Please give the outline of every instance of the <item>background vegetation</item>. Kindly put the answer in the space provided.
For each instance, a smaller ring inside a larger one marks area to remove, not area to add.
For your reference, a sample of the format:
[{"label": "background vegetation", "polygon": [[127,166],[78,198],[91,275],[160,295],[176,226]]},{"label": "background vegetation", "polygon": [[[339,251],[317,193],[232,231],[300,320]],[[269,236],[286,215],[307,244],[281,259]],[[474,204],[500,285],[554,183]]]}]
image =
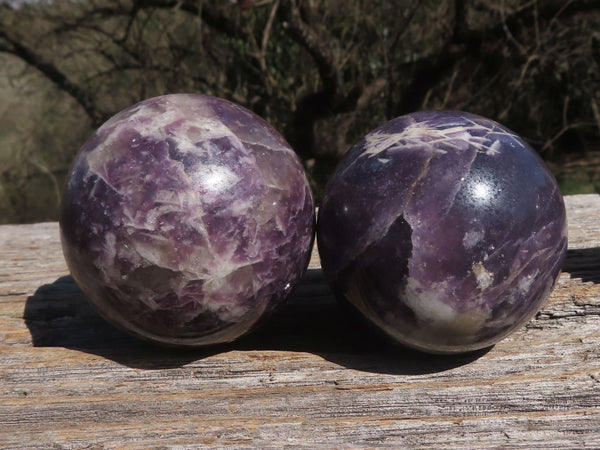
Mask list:
[{"label": "background vegetation", "polygon": [[395,116],[421,109],[439,108],[468,110],[500,121],[527,139],[555,171],[564,193],[593,192],[600,180],[597,170],[600,152],[600,0],[99,0],[56,0],[38,1],[0,0],[0,223],[56,220],[60,191],[74,155],[93,129],[119,110],[146,97],[175,92],[203,92],[227,98],[248,107],[274,124],[288,139],[302,159],[318,197],[331,170],[346,150],[364,133]]}]

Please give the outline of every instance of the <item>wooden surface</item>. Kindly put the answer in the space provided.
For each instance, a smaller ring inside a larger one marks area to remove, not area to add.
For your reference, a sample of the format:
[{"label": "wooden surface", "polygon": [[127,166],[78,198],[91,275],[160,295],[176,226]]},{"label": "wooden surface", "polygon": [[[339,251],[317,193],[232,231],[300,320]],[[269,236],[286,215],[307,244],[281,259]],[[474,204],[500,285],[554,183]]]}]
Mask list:
[{"label": "wooden surface", "polygon": [[0,448],[134,448],[195,447],[278,448],[295,445],[306,448],[356,448],[385,446],[399,448],[600,448],[600,196],[590,195],[567,197],[570,244],[566,267],[548,304],[529,325],[487,351],[458,356],[430,356],[392,346],[332,300],[315,261],[293,298],[259,331],[231,345],[201,350],[187,351],[162,349],[140,342],[110,327],[90,308],[65,268],[55,223],[0,227]]}]

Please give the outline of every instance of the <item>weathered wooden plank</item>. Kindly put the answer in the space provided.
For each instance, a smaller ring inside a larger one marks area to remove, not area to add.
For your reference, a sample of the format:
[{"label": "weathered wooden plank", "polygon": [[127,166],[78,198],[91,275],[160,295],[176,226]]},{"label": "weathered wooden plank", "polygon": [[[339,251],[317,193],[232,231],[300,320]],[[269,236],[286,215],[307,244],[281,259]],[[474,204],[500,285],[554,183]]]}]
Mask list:
[{"label": "weathered wooden plank", "polygon": [[314,257],[309,272],[292,297],[261,330],[235,343],[201,350],[160,349],[130,337],[105,323],[87,304],[63,263],[56,223],[0,227],[0,448],[103,448],[200,447],[273,448],[287,446],[340,448],[389,446],[408,448],[600,448],[600,225],[596,219],[600,199],[598,195],[567,197],[570,247],[565,269],[548,304],[528,326],[488,350],[460,356],[431,356],[394,346],[333,300]]}]

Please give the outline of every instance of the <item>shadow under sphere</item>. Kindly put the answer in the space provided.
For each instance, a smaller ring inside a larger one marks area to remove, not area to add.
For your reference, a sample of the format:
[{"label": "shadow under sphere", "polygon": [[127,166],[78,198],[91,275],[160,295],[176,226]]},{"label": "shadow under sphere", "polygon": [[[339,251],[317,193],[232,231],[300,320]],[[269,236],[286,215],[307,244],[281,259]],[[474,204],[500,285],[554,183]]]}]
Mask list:
[{"label": "shadow under sphere", "polygon": [[407,374],[422,374],[440,372],[470,363],[486,353],[489,349],[458,355],[430,355],[393,344],[371,327],[349,307],[336,301],[327,287],[321,269],[310,269],[289,297],[259,329],[231,343],[201,348],[171,348],[158,346],[138,339],[110,325],[93,309],[71,276],[64,276],[52,283],[40,286],[34,294],[27,299],[24,317],[32,336],[34,347],[62,347],[98,355],[130,367],[144,369],[164,369],[180,367],[200,359],[233,350],[267,350],[304,352],[316,354],[332,362],[351,369],[376,373]]}]

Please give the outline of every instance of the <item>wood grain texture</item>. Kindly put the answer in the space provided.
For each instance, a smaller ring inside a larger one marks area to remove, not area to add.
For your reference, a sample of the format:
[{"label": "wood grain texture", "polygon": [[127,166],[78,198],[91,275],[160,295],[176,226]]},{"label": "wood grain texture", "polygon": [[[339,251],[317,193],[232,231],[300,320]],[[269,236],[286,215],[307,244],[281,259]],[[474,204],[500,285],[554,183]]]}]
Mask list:
[{"label": "wood grain texture", "polygon": [[130,337],[106,324],[89,306],[65,268],[55,223],[0,227],[0,448],[190,448],[199,447],[276,448],[297,446],[307,448],[368,448],[385,446],[399,448],[600,448],[600,244],[599,195],[567,197],[570,247],[563,274],[546,307],[527,326],[490,349],[460,356],[430,356],[391,345],[346,309],[335,302],[323,280],[316,255],[307,274],[293,296],[263,328],[233,344],[200,350],[159,349]]}]

